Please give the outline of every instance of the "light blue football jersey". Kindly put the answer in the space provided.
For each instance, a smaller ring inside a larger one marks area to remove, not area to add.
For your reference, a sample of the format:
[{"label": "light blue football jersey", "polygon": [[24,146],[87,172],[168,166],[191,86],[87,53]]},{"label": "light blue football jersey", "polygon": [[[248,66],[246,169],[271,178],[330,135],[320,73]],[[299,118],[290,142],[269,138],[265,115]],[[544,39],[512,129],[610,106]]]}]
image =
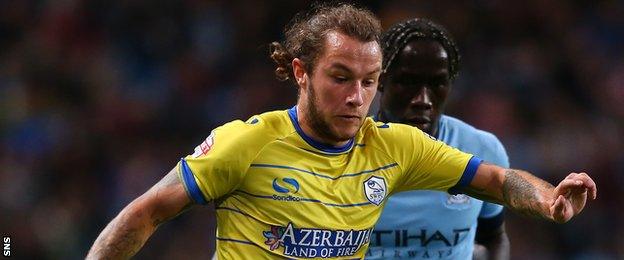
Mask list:
[{"label": "light blue football jersey", "polygon": [[[419,190],[402,192],[390,197],[377,224],[371,237],[369,250],[366,255],[366,259],[471,259],[474,247],[474,241],[478,218],[492,218],[502,213],[502,206],[475,199],[463,194],[453,195],[444,192]],[[461,150],[479,157],[485,161],[504,167],[509,167],[508,157],[502,144],[493,134],[480,130],[458,119],[444,115],[440,118],[437,139]]]}]

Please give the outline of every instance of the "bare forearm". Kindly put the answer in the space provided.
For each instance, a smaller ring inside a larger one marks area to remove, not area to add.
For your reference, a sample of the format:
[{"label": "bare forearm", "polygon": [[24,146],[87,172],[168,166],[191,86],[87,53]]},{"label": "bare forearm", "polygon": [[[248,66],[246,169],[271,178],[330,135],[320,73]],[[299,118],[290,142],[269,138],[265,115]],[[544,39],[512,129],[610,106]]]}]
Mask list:
[{"label": "bare forearm", "polygon": [[137,253],[160,224],[180,214],[193,205],[177,175],[175,167],[160,181],[144,194],[131,203],[119,213],[117,217],[111,221],[98,237],[94,243],[87,257],[89,259],[127,259]]},{"label": "bare forearm", "polygon": [[483,162],[478,168],[469,186],[464,188],[465,193],[476,198],[504,205],[508,208],[521,214],[547,219],[559,223],[565,223],[583,210],[588,197],[595,200],[597,193],[597,188],[594,181],[585,173],[571,173],[555,187],[547,182],[538,178],[527,172],[519,170],[507,169]]},{"label": "bare forearm", "polygon": [[546,181],[540,179],[525,171],[512,169],[505,169],[491,164],[483,163],[478,169],[478,173],[472,181],[470,186],[465,189],[466,193],[473,197],[492,202],[504,205],[508,208],[523,215],[533,216],[553,220],[549,209],[553,202],[554,194],[554,187]]},{"label": "bare forearm", "polygon": [[503,185],[502,193],[504,202],[508,208],[525,215],[552,220],[552,217],[550,211],[550,206],[553,202],[554,187],[550,184],[530,174],[530,173],[518,170],[508,169],[505,172],[505,179]]},{"label": "bare forearm", "polygon": [[87,259],[128,259],[138,252],[138,251],[155,230],[156,226],[146,212],[133,206],[133,204],[129,204],[115,219],[109,223],[96,240],[88,254]]}]

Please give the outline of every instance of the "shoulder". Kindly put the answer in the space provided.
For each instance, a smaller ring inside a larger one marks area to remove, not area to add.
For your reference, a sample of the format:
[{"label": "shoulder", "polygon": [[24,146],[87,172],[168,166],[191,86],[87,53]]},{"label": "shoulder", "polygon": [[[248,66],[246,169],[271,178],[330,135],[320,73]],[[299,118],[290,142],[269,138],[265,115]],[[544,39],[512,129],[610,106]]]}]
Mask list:
[{"label": "shoulder", "polygon": [[413,138],[424,137],[429,137],[433,139],[435,138],[429,136],[417,128],[409,125],[397,123],[387,123],[379,121],[376,121],[369,117],[366,120],[362,127],[362,131],[367,139],[371,141],[390,142],[399,142],[407,140],[413,140]]},{"label": "shoulder", "polygon": [[418,147],[418,151],[422,150],[421,145],[429,140],[435,140],[435,139],[417,128],[409,125],[397,123],[387,123],[373,120],[372,118],[367,118],[367,121],[363,125],[361,130],[363,135],[361,142],[366,143],[367,146],[372,146],[384,151],[394,157],[398,156],[401,154],[412,154]]},{"label": "shoulder", "polygon": [[291,133],[295,130],[291,125],[286,111],[274,111],[252,116],[245,121],[239,120],[235,120],[222,125],[214,129],[202,144],[195,148],[194,157],[199,157],[208,153],[210,150],[212,154],[216,154],[224,156],[230,156],[234,153],[250,153],[249,155],[255,154],[254,151],[258,151],[267,144]]},{"label": "shoulder", "polygon": [[291,121],[287,110],[281,110],[275,111],[268,112],[250,117],[245,123],[252,125],[257,125],[261,126],[261,129],[265,131],[271,131],[277,133],[288,132],[292,132],[294,129]]},{"label": "shoulder", "polygon": [[227,123],[215,129],[214,131],[224,132],[222,134],[230,135],[234,137],[248,139],[257,139],[274,138],[281,135],[286,135],[292,132],[293,128],[291,125],[286,111],[273,111],[257,115],[251,117],[245,121],[239,120],[235,120]]}]

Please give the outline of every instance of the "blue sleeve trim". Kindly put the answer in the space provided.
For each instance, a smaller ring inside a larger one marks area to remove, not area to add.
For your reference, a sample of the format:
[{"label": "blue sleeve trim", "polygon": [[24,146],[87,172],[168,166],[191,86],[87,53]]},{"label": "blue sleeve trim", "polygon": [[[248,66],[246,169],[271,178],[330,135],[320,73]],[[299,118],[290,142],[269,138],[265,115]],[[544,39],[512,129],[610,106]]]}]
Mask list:
[{"label": "blue sleeve trim", "polygon": [[454,194],[461,193],[461,188],[462,188],[469,185],[473,179],[479,166],[482,162],[482,160],[476,156],[473,156],[469,161],[462,175],[462,176],[456,185],[449,189],[449,193]]},{"label": "blue sleeve trim", "polygon": [[469,185],[474,177],[479,166],[482,162],[482,161],[479,157],[473,156],[469,161],[464,171],[460,180],[456,186],[464,187]]},{"label": "blue sleeve trim", "polygon": [[192,171],[185,160],[186,159],[181,159],[180,163],[181,167],[181,171],[184,183],[190,196],[196,204],[208,204],[194,178]]}]

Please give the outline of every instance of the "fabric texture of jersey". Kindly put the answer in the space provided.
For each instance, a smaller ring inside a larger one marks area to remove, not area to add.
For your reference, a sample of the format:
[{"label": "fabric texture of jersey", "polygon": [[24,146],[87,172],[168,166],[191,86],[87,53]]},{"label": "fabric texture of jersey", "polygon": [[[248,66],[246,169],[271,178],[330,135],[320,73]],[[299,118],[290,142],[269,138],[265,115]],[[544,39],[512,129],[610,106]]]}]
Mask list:
[{"label": "fabric texture of jersey", "polygon": [[198,203],[215,202],[217,213],[217,255],[219,259],[332,258],[348,259],[364,257],[372,234],[373,227],[379,216],[388,196],[399,191],[418,189],[432,189],[444,191],[452,187],[465,185],[471,181],[481,160],[435,140],[415,128],[406,125],[377,123],[368,117],[356,136],[343,147],[333,147],[319,143],[305,135],[298,124],[296,106],[289,110],[270,112],[251,117],[247,122],[234,121],[214,129],[208,138],[178,164],[180,176],[190,197]]},{"label": "fabric texture of jersey", "polygon": [[[434,191],[408,191],[394,195],[388,199],[386,206],[372,235],[369,250],[365,259],[393,259],[397,258],[418,259],[472,259],[477,222],[477,218],[492,218],[502,213],[503,206],[481,201],[462,194],[452,195],[444,192]],[[493,134],[479,130],[455,118],[443,115],[439,122],[438,139],[453,147],[477,156],[485,161],[504,167],[509,167],[508,157],[502,144]]]}]

